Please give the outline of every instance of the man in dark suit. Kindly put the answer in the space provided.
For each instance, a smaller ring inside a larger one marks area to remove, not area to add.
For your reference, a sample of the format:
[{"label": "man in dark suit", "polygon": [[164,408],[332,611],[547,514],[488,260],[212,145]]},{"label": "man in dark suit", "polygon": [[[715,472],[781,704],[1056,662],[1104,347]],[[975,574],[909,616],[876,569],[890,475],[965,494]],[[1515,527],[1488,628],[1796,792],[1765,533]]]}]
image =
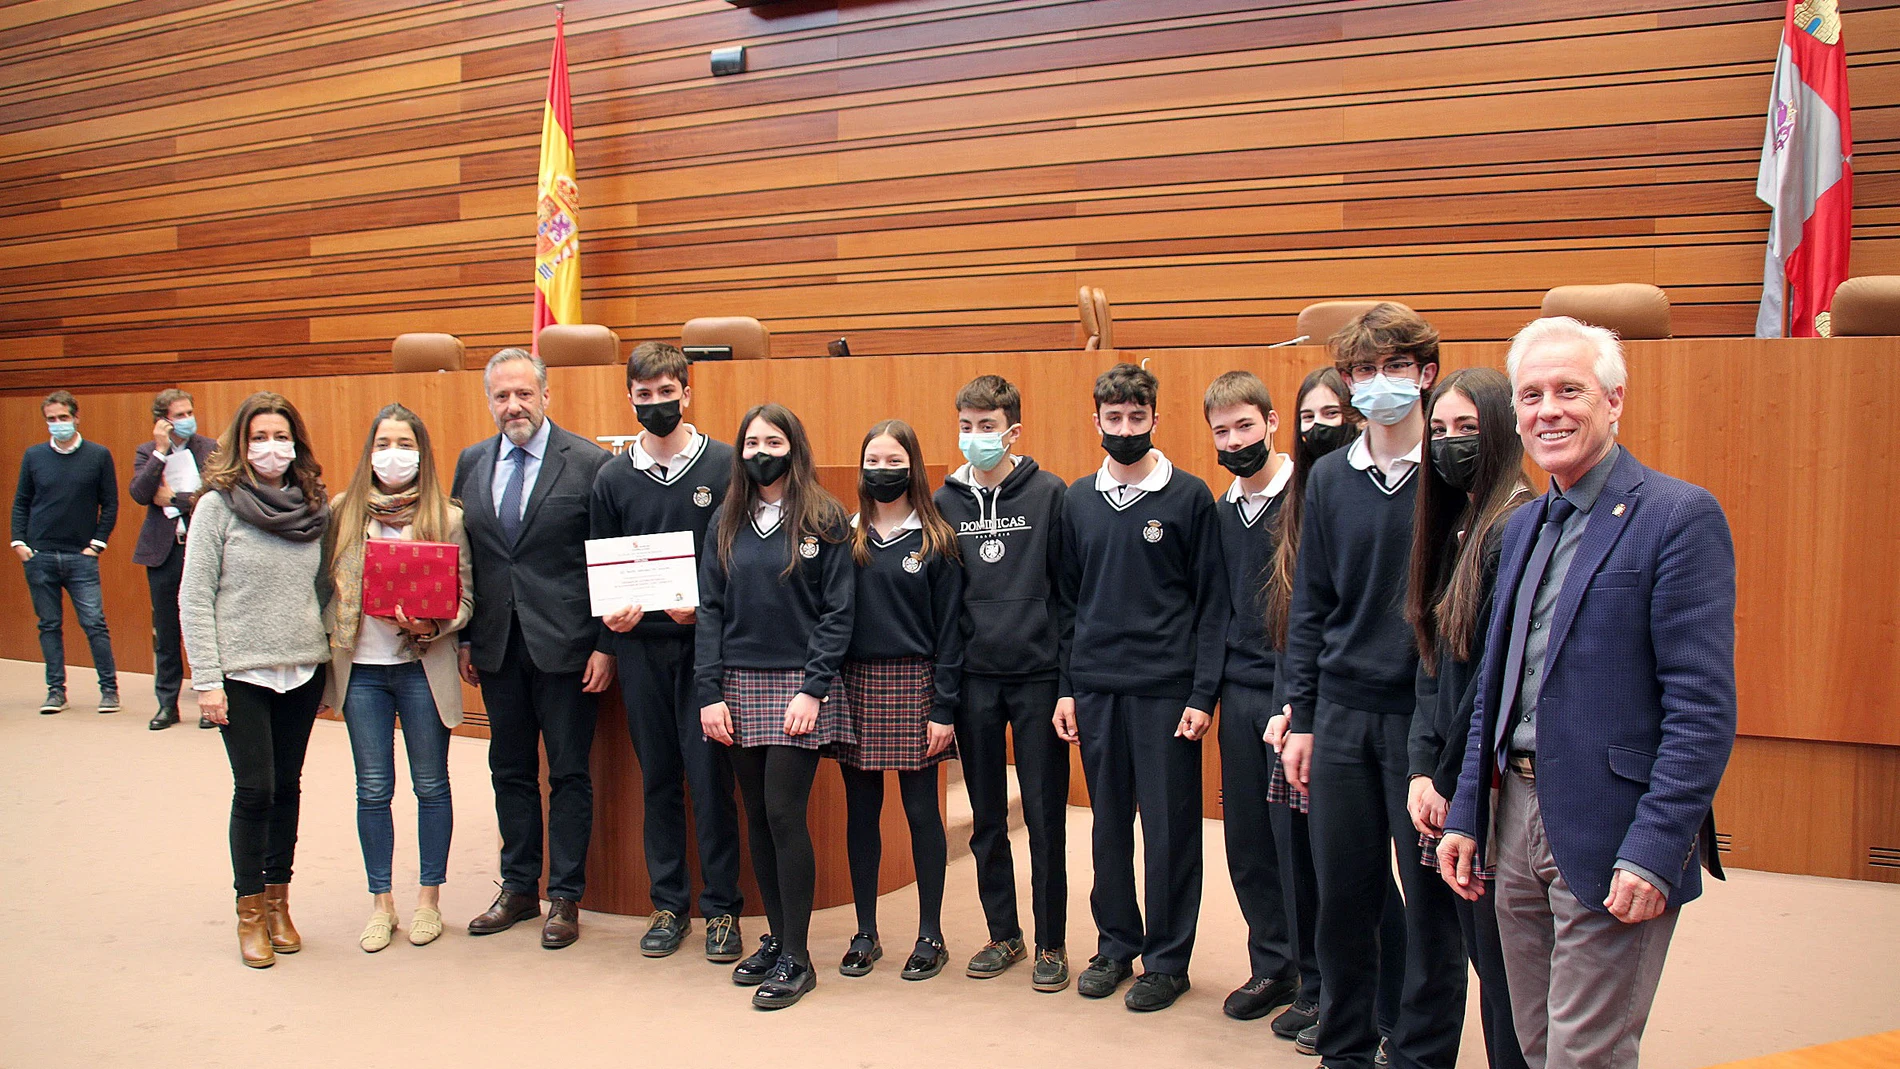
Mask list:
[{"label": "man in dark suit", "polygon": [[484,371],[484,389],[499,435],[464,449],[458,461],[451,493],[463,503],[475,585],[474,614],[460,649],[462,675],[482,688],[491,730],[489,757],[501,838],[502,890],[488,910],[469,923],[471,935],[493,934],[538,915],[543,856],[540,750],[545,745],[548,768],[547,868],[549,909],[541,944],[552,950],[570,945],[579,937],[578,904],[583,893],[593,805],[589,762],[599,693],[613,680],[614,659],[597,648],[602,630],[590,613],[584,550],[589,533],[589,503],[596,472],[611,455],[588,440],[556,427],[545,416],[548,394],[545,366],[526,351],[512,347],[496,353]]},{"label": "man in dark suit", "polygon": [[1736,735],[1733,544],[1723,510],[1707,490],[1647,469],[1614,441],[1627,380],[1621,347],[1610,333],[1563,317],[1530,323],[1515,339],[1508,357],[1520,434],[1529,456],[1552,477],[1548,494],[1517,512],[1507,527],[1465,764],[1439,851],[1440,871],[1455,892],[1472,901],[1484,892],[1480,853],[1495,865],[1496,908],[1518,1035],[1532,1067],[1633,1067],[1680,907],[1700,895],[1700,864],[1720,878],[1711,808]]},{"label": "man in dark suit", "polygon": [[[218,444],[213,438],[198,433],[192,394],[172,387],[157,393],[151,406],[155,421],[151,441],[138,445],[128,492],[134,503],[148,508],[131,560],[147,568],[152,613],[154,652],[154,686],[158,709],[148,728],[160,731],[179,722],[178,702],[183,674],[178,593],[183,564],[185,536],[197,495],[198,478]],[[216,726],[202,714],[198,726],[204,730]]]}]

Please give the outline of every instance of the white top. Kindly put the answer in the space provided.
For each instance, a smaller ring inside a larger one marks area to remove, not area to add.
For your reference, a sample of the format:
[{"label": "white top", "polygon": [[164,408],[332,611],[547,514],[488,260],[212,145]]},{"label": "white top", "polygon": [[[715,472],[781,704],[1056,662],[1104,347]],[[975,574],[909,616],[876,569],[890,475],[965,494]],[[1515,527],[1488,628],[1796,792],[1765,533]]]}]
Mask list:
[{"label": "white top", "polygon": [[[279,694],[285,694],[307,683],[314,675],[318,666],[314,664],[299,665],[283,665],[234,671],[225,676],[226,680],[246,683],[270,689]],[[222,689],[222,683],[210,682],[203,684],[194,681],[194,690]]]},{"label": "white top", "polygon": [[[407,663],[416,659],[402,643],[402,629],[389,619],[361,614],[357,639],[352,658],[353,664],[392,665]],[[368,537],[390,540],[412,540],[414,530],[410,526],[390,527],[373,518],[369,524]]]},{"label": "white top", "polygon": [[1241,479],[1236,478],[1224,496],[1228,502],[1237,502],[1242,519],[1250,525],[1290,483],[1293,466],[1287,454],[1274,454],[1283,461],[1277,472],[1259,492],[1249,493],[1244,490]]},{"label": "white top", "polygon": [[63,455],[69,455],[76,451],[84,441],[83,435],[76,431],[69,445],[61,446],[57,439],[52,439],[49,434],[49,444],[54,451]]},{"label": "white top", "polygon": [[[869,530],[873,539],[887,545],[907,532],[915,530],[922,530],[924,526],[914,509],[893,531],[889,538],[880,535],[874,523]],[[861,514],[853,514],[849,521],[854,528],[860,525]]]},{"label": "white top", "polygon": [[[1421,436],[1420,442],[1404,455],[1393,460],[1390,469],[1383,472],[1383,488],[1389,494],[1403,484],[1421,462],[1424,440]],[[1348,448],[1347,461],[1353,469],[1364,471],[1374,468],[1375,464],[1368,442],[1369,432],[1362,432]]]},{"label": "white top", "polygon": [[627,450],[627,455],[636,469],[647,473],[662,483],[670,483],[692,464],[704,450],[707,440],[691,423],[683,424],[689,432],[688,442],[678,453],[668,459],[670,463],[654,471],[659,462],[644,449],[641,441],[647,436],[645,432],[634,440]]},{"label": "white top", "polygon": [[781,522],[782,515],[781,502],[769,502],[761,499],[756,506],[752,517],[754,527],[761,536],[769,535]]},{"label": "white top", "polygon": [[1158,491],[1166,487],[1175,468],[1159,449],[1151,449],[1149,453],[1159,461],[1149,475],[1136,484],[1122,484],[1110,474],[1109,467],[1110,462],[1106,457],[1095,478],[1095,488],[1106,495],[1111,503],[1118,509],[1126,506],[1148,493]]}]

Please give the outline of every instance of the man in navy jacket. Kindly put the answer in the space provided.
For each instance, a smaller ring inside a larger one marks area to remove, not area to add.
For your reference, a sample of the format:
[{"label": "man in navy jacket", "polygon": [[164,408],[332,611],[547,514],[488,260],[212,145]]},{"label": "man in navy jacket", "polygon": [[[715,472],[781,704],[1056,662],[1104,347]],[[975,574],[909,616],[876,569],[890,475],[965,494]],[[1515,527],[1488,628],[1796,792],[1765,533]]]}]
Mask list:
[{"label": "man in navy jacket", "polygon": [[1680,907],[1701,893],[1700,864],[1719,877],[1711,809],[1737,730],[1734,667],[1734,554],[1726,517],[1710,492],[1646,468],[1614,441],[1627,380],[1621,347],[1611,333],[1563,317],[1530,323],[1515,339],[1508,357],[1520,433],[1530,457],[1552,476],[1551,490],[1509,520],[1464,769],[1439,851],[1440,871],[1456,893],[1474,901],[1485,889],[1476,859],[1482,854],[1496,867],[1496,906],[1516,1025],[1527,1061],[1536,1066],[1633,1066]]}]

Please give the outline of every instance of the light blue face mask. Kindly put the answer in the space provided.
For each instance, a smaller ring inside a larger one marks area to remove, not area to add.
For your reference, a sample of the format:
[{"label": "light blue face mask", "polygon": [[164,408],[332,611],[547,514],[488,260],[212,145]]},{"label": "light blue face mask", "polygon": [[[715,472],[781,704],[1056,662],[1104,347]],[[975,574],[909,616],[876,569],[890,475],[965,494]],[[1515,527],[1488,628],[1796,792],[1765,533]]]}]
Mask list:
[{"label": "light blue face mask", "polygon": [[995,468],[1008,453],[1008,448],[1004,441],[1004,432],[968,432],[959,434],[959,449],[974,468],[986,472]]},{"label": "light blue face mask", "polygon": [[188,439],[194,434],[197,428],[195,416],[189,416],[172,421],[172,433],[178,437]]},{"label": "light blue face mask", "polygon": [[71,440],[77,433],[76,421],[48,421],[47,426],[53,440],[62,444]]},{"label": "light blue face mask", "polygon": [[1402,421],[1419,402],[1421,391],[1420,383],[1407,379],[1390,377],[1379,373],[1373,379],[1354,385],[1352,399],[1353,406],[1368,419],[1379,424],[1390,426]]}]

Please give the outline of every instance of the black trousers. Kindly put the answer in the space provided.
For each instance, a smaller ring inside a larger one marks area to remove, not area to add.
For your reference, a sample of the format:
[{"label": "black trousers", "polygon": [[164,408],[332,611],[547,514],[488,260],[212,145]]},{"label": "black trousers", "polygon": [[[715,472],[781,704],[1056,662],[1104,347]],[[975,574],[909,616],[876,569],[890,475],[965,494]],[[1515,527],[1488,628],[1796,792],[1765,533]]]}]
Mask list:
[{"label": "black trousers", "polygon": [[[1083,764],[1093,812],[1092,849],[1094,880],[1090,903],[1099,933],[1098,954],[1127,963],[1140,956],[1145,971],[1186,976],[1191,957],[1202,890],[1202,845],[1201,744],[1173,736],[1185,708],[1180,699],[1077,693],[1075,701]],[[1138,811],[1143,832],[1146,922],[1136,895],[1134,868],[1134,826]]]},{"label": "black trousers", "polygon": [[731,759],[745,806],[753,866],[771,933],[780,939],[782,952],[807,965],[811,963],[808,939],[815,892],[815,855],[809,827],[809,800],[820,758],[819,751],[795,747],[771,745],[758,747],[734,747]]},{"label": "black trousers", "polygon": [[184,546],[174,545],[164,563],[147,568],[153,626],[154,672],[154,692],[159,710],[177,707],[182,684],[184,664],[182,653],[180,618],[178,599],[183,566]]},{"label": "black trousers", "polygon": [[[1310,839],[1310,818],[1286,805],[1273,804],[1270,810],[1279,857],[1282,888],[1292,921],[1301,985],[1299,999],[1317,1004],[1324,1000],[1324,986],[1319,969],[1316,942],[1318,892]],[[1388,874],[1386,903],[1380,923],[1380,959],[1376,1013],[1380,1035],[1390,1035],[1396,1028],[1405,967],[1405,937],[1403,901],[1394,880]]]},{"label": "black trousers", "polygon": [[703,736],[693,685],[694,641],[689,636],[642,638],[620,644],[617,657],[618,674],[630,737],[643,776],[644,846],[653,908],[686,916],[691,904],[691,876],[687,863],[687,801],[690,796],[703,888],[697,904],[703,917],[743,913],[739,882],[740,853],[733,774],[724,746]]},{"label": "black trousers", "polygon": [[245,896],[263,893],[267,885],[291,882],[300,811],[300,779],[314,719],[323,694],[324,669],[319,667],[313,678],[283,695],[269,688],[227,679],[224,684],[229,718],[221,733],[233,775],[234,787],[229,834],[236,895]]},{"label": "black trousers", "polygon": [[1065,947],[1068,886],[1066,868],[1066,815],[1071,768],[1066,744],[1055,734],[1052,719],[1058,688],[1055,680],[1018,682],[965,674],[956,724],[958,751],[973,816],[971,840],[979,893],[991,940],[1001,941],[1021,936],[1012,852],[1009,840],[1007,785],[1010,740],[1013,736],[1016,769],[1028,837],[1035,944],[1052,950]]},{"label": "black trousers", "polygon": [[1221,795],[1224,832],[1229,871],[1248,930],[1248,949],[1252,978],[1288,979],[1302,972],[1292,936],[1297,921],[1284,891],[1272,807],[1266,799],[1272,771],[1279,757],[1263,739],[1268,720],[1275,713],[1272,691],[1228,682],[1221,691],[1218,731],[1222,778]]},{"label": "black trousers", "polygon": [[517,623],[513,625],[501,671],[480,673],[490,725],[489,761],[501,840],[500,865],[503,889],[520,894],[539,895],[544,856],[540,770],[541,749],[545,746],[548,768],[549,800],[546,829],[547,897],[579,901],[584,892],[586,861],[592,826],[593,798],[589,761],[596,727],[597,703],[593,695],[582,692],[582,673],[547,673],[535,668]]},{"label": "black trousers", "polygon": [[1418,835],[1407,812],[1409,717],[1355,710],[1321,699],[1316,709],[1313,765],[1310,776],[1312,845],[1320,895],[1316,944],[1324,980],[1319,1053],[1334,1069],[1370,1069],[1380,1037],[1375,1017],[1381,949],[1380,918],[1386,906],[1395,850],[1405,902],[1405,971],[1398,1018],[1390,1035],[1392,1064],[1403,1069],[1454,1069],[1462,1029],[1466,982],[1465,956],[1452,895],[1437,874],[1419,864]]},{"label": "black trousers", "polygon": [[1470,961],[1479,978],[1481,1022],[1485,1038],[1490,1069],[1529,1069],[1516,1033],[1495,908],[1495,890],[1489,887],[1476,903],[1459,898],[1454,900]]}]

